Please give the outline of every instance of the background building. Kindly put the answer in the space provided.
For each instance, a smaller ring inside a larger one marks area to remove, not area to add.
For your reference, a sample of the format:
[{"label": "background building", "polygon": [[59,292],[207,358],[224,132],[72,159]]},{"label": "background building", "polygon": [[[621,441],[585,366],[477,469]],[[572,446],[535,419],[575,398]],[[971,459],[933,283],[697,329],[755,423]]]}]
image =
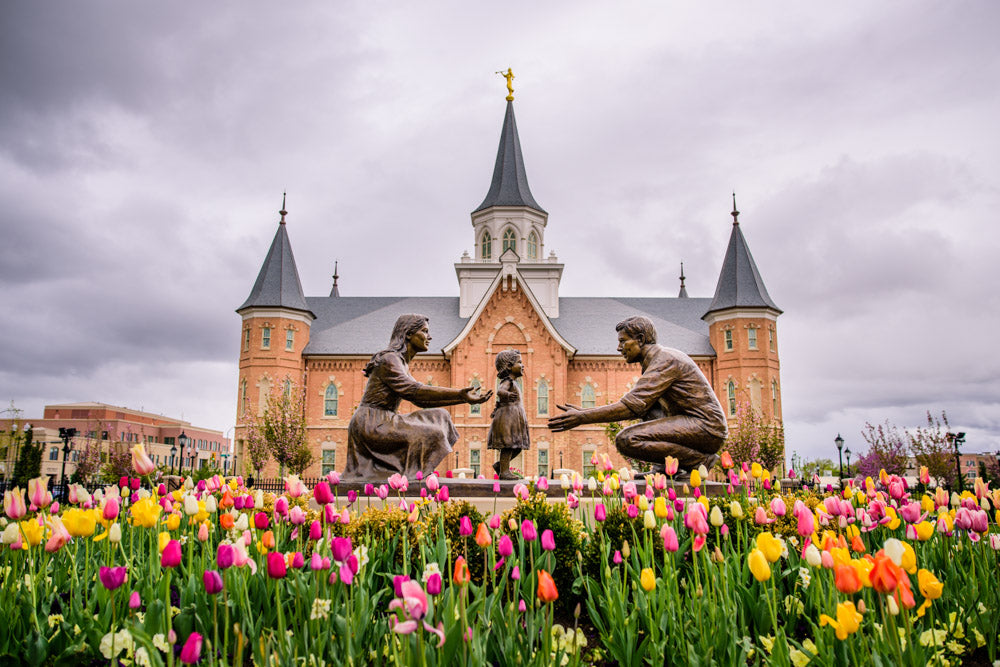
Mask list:
[{"label": "background building", "polygon": [[[533,445],[511,464],[528,475],[548,475],[560,467],[588,473],[593,452],[610,453],[616,465],[622,465],[603,425],[591,425],[555,435],[545,425],[560,404],[571,403],[587,407],[614,402],[628,391],[642,372],[638,365],[627,365],[617,351],[616,323],[632,315],[647,315],[655,323],[661,344],[690,354],[711,383],[730,419],[735,418],[739,402],[748,401],[769,420],[780,420],[782,407],[777,322],[781,311],[768,295],[741,229],[734,196],[731,231],[714,298],[688,297],[682,275],[678,296],[659,298],[562,297],[558,292],[564,265],[544,246],[549,214],[535,201],[528,184],[512,103],[508,100],[493,175],[485,199],[471,214],[474,253],[464,253],[456,265],[458,297],[341,297],[336,272],[329,296],[304,297],[289,239],[283,205],[277,231],[247,300],[236,310],[241,318],[236,438],[238,452],[245,433],[244,414],[261,414],[266,397],[276,388],[291,384],[305,386],[308,440],[318,458],[308,475],[344,468],[348,422],[364,391],[363,368],[371,355],[385,346],[396,317],[407,312],[428,315],[433,348],[412,361],[410,371],[418,381],[442,386],[496,388],[495,355],[506,347],[520,350],[524,363],[523,394]],[[460,405],[449,408],[461,438],[441,468],[472,468],[474,472],[489,472],[496,453],[485,449],[492,402],[479,406]],[[372,271],[379,261],[406,262],[406,258],[373,258]]]},{"label": "background building", "polygon": [[[72,450],[64,462],[67,479],[75,472],[81,451],[89,444],[99,446],[104,458],[113,445],[120,443],[130,447],[137,443],[145,443],[147,452],[156,465],[188,470],[210,466],[233,469],[232,443],[221,431],[195,426],[185,420],[94,402],[46,405],[41,419],[19,419],[21,429],[30,423],[34,445],[43,444],[41,474],[61,480],[64,442],[60,437],[60,428],[76,428],[77,434],[70,442]],[[179,437],[183,433],[189,441],[182,457]],[[10,431],[15,420],[0,420],[0,427]]]}]

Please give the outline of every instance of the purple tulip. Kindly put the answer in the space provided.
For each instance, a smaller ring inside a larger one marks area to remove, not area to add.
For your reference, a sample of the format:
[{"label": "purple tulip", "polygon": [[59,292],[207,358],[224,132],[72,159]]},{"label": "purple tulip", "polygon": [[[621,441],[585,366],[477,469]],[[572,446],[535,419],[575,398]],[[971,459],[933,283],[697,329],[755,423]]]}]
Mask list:
[{"label": "purple tulip", "polygon": [[555,550],[555,544],[553,531],[549,529],[543,531],[541,538],[541,545],[544,550],[551,551]]},{"label": "purple tulip", "polygon": [[200,659],[203,641],[202,635],[196,632],[192,632],[188,637],[180,653],[180,661],[185,664],[196,664]]},{"label": "purple tulip", "polygon": [[182,552],[180,542],[172,538],[167,544],[164,549],[161,556],[161,566],[173,568],[178,566],[181,561]]},{"label": "purple tulip", "polygon": [[426,590],[428,594],[435,596],[441,593],[442,587],[442,578],[440,573],[436,573],[431,574],[426,583]]},{"label": "purple tulip", "polygon": [[242,510],[244,507],[245,501],[243,496],[236,496],[233,500],[234,505],[233,505],[236,510]]},{"label": "purple tulip", "polygon": [[99,570],[99,577],[104,587],[109,590],[114,590],[120,587],[127,580],[127,570],[126,566],[110,567],[101,566]]},{"label": "purple tulip", "polygon": [[229,544],[219,544],[217,551],[217,565],[221,571],[229,568],[234,564],[235,554],[235,550],[233,546]]},{"label": "purple tulip", "polygon": [[352,504],[356,501],[357,497],[357,492],[353,490],[349,490],[347,493],[347,498],[348,504]]},{"label": "purple tulip", "polygon": [[203,574],[203,582],[206,592],[210,595],[215,595],[223,590],[223,580],[221,575],[218,571],[212,570],[206,570]]}]

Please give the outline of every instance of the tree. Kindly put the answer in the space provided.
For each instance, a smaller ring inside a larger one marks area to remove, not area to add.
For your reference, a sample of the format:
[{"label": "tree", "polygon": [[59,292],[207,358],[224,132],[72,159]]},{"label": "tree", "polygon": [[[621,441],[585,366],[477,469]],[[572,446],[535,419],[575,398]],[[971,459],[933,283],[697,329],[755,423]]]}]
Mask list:
[{"label": "tree", "polygon": [[26,488],[29,480],[39,477],[41,473],[41,463],[43,451],[42,445],[33,445],[33,430],[29,429],[21,434],[19,454],[13,477],[13,484],[22,488]]},{"label": "tree", "polygon": [[263,413],[258,416],[252,414],[244,415],[247,426],[247,433],[245,447],[246,456],[257,475],[269,457],[273,457],[281,468],[280,473],[283,477],[285,467],[293,468],[305,461],[305,468],[313,461],[311,451],[307,460],[302,451],[308,449],[305,410],[305,390],[286,378],[283,388],[275,387],[266,399]]},{"label": "tree", "polygon": [[907,432],[909,448],[918,465],[928,467],[929,477],[938,484],[947,483],[951,484],[955,482],[954,452],[951,444],[947,437],[950,428],[946,414],[943,410],[939,421],[928,410],[927,415],[927,425]]},{"label": "tree", "polygon": [[301,446],[294,452],[288,463],[289,472],[301,476],[304,472],[316,459],[311,449],[304,441]]},{"label": "tree", "polygon": [[82,449],[77,450],[76,468],[71,476],[70,481],[74,483],[85,483],[100,470],[101,464],[101,450],[99,442],[95,442],[93,438],[87,437],[84,441]]},{"label": "tree", "polygon": [[814,474],[822,476],[825,472],[839,470],[838,466],[830,459],[824,457],[819,459],[805,461],[800,464],[800,477],[803,479],[811,478]]},{"label": "tree", "polygon": [[725,446],[736,463],[760,463],[765,469],[774,470],[784,459],[784,436],[783,423],[779,420],[769,422],[761,411],[753,407],[749,401],[743,401],[737,407],[736,420],[729,432]]},{"label": "tree", "polygon": [[858,458],[855,467],[862,476],[877,478],[883,468],[888,474],[901,475],[905,474],[908,464],[906,433],[900,433],[899,429],[887,420],[884,425],[875,426],[867,422],[861,435],[869,445],[869,451]]}]

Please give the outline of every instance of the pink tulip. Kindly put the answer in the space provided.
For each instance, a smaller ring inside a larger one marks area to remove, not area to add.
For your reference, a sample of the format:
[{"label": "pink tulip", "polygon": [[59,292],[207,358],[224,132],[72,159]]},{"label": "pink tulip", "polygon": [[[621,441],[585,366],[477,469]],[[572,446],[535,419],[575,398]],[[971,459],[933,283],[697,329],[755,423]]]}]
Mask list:
[{"label": "pink tulip", "polygon": [[322,481],[315,486],[313,490],[313,495],[314,499],[318,504],[323,505],[335,502],[335,498],[328,482]]},{"label": "pink tulip", "polygon": [[706,535],[709,531],[709,526],[705,515],[703,506],[699,503],[695,503],[690,511],[685,515],[684,520],[685,527],[698,535]]},{"label": "pink tulip", "polygon": [[289,501],[285,496],[281,496],[277,498],[274,504],[274,513],[279,516],[284,517],[288,514],[289,508]]},{"label": "pink tulip", "polygon": [[529,519],[525,519],[521,525],[521,532],[524,540],[530,542],[537,539],[537,532],[533,522]]},{"label": "pink tulip", "polygon": [[541,545],[544,550],[551,551],[555,551],[555,544],[553,530],[547,529],[543,531],[541,538]]},{"label": "pink tulip", "polygon": [[132,461],[132,465],[137,474],[141,476],[146,476],[152,474],[155,470],[156,466],[147,454],[145,450],[144,444],[140,443],[131,448]]},{"label": "pink tulip", "polygon": [[623,559],[620,550],[615,550],[612,559],[613,564],[617,565],[622,563]]},{"label": "pink tulip", "polygon": [[115,590],[125,583],[127,579],[127,568],[123,566],[113,567],[100,566],[99,571],[99,578],[103,586],[108,590]]},{"label": "pink tulip", "polygon": [[340,481],[340,473],[336,471],[332,471],[326,475],[327,480],[330,485],[335,486],[339,485]]},{"label": "pink tulip", "polygon": [[352,585],[355,574],[349,566],[346,563],[340,566],[339,573],[339,577],[342,583],[348,586]]},{"label": "pink tulip", "polygon": [[828,551],[825,550],[821,552],[821,563],[822,567],[828,569],[832,569],[834,565],[833,555]]},{"label": "pink tulip", "polygon": [[389,487],[396,491],[405,493],[408,489],[408,480],[406,476],[398,473],[395,473],[388,478]]},{"label": "pink tulip", "polygon": [[299,506],[295,505],[289,512],[289,520],[294,525],[301,525],[305,523],[306,517],[305,511]]},{"label": "pink tulip", "polygon": [[387,485],[383,484],[376,488],[377,495],[379,499],[384,500],[388,497],[389,489]]},{"label": "pink tulip", "polygon": [[433,596],[439,595],[442,590],[442,584],[443,580],[441,574],[436,572],[430,575],[426,583],[427,593]]},{"label": "pink tulip", "polygon": [[755,516],[754,520],[757,525],[764,525],[769,524],[774,522],[775,520],[768,517],[763,507],[758,506],[755,511]]},{"label": "pink tulip", "polygon": [[440,481],[436,474],[430,474],[426,479],[424,483],[427,490],[432,493],[436,492],[441,486]]},{"label": "pink tulip", "polygon": [[780,517],[785,516],[787,509],[785,503],[781,497],[774,497],[770,503],[770,507],[772,512],[775,516]]},{"label": "pink tulip", "polygon": [[173,568],[178,566],[181,562],[182,552],[181,545],[179,541],[171,539],[165,547],[161,555],[161,566]]},{"label": "pink tulip", "polygon": [[448,486],[442,484],[441,487],[437,493],[437,501],[440,503],[445,503],[449,501],[450,495],[450,491]]},{"label": "pink tulip", "polygon": [[549,487],[549,483],[547,477],[542,476],[537,479],[536,485],[536,489],[539,491],[547,491]]},{"label": "pink tulip", "polygon": [[279,552],[268,552],[266,562],[268,576],[273,579],[280,579],[285,577],[287,573],[287,568],[284,555]]},{"label": "pink tulip", "polygon": [[639,509],[637,505],[633,504],[628,504],[626,509],[626,513],[629,518],[633,519],[637,518],[639,513]]},{"label": "pink tulip", "polygon": [[304,555],[300,552],[295,552],[292,556],[292,564],[291,564],[294,569],[299,569],[303,568],[305,564]]},{"label": "pink tulip", "polygon": [[137,591],[133,591],[130,596],[129,601],[129,608],[134,610],[141,608],[141,599],[140,595]]},{"label": "pink tulip", "polygon": [[350,515],[348,509],[345,507],[342,511],[340,517],[340,522],[345,525],[350,524]]},{"label": "pink tulip", "polygon": [[580,501],[578,496],[574,492],[570,492],[567,497],[567,504],[570,509],[578,509]]},{"label": "pink tulip", "polygon": [[310,525],[309,534],[309,538],[313,541],[317,541],[321,538],[323,533],[321,524],[318,520],[314,520]]},{"label": "pink tulip", "polygon": [[621,487],[622,489],[623,495],[626,500],[630,500],[638,495],[636,482],[632,481],[628,481]]},{"label": "pink tulip", "polygon": [[526,485],[522,483],[519,483],[514,486],[513,491],[515,497],[521,500],[528,500],[530,493]]},{"label": "pink tulip", "polygon": [[102,509],[102,515],[105,521],[113,521],[118,517],[120,510],[119,498],[115,496],[110,496],[106,500]]},{"label": "pink tulip", "polygon": [[524,613],[526,610],[526,605],[525,600],[521,599],[518,606],[518,609],[520,613]]},{"label": "pink tulip", "polygon": [[460,536],[467,536],[472,535],[473,531],[471,520],[468,516],[461,516],[460,521],[459,532]]},{"label": "pink tulip", "polygon": [[515,565],[512,569],[511,574],[511,579],[515,581],[521,579],[519,566]]},{"label": "pink tulip", "polygon": [[180,661],[185,664],[196,664],[200,659],[202,649],[203,639],[201,635],[196,632],[192,632],[188,637],[180,653]]},{"label": "pink tulip", "polygon": [[331,542],[331,550],[334,561],[343,564],[352,553],[352,542],[350,538],[342,537],[334,537]]},{"label": "pink tulip", "polygon": [[507,557],[513,554],[513,544],[511,538],[506,535],[502,535],[497,542],[497,553],[502,557]]},{"label": "pink tulip", "polygon": [[805,509],[798,513],[797,531],[801,537],[810,537],[815,531],[815,520],[812,511]]},{"label": "pink tulip", "polygon": [[234,563],[235,553],[234,546],[227,544],[219,544],[217,551],[217,565],[221,571],[230,568]]},{"label": "pink tulip", "polygon": [[667,456],[665,462],[665,474],[672,477],[677,473],[679,466],[679,461],[675,457]]},{"label": "pink tulip", "polygon": [[498,514],[491,515],[488,523],[489,527],[493,530],[498,530],[501,524],[501,516]]},{"label": "pink tulip", "polygon": [[7,517],[13,520],[19,520],[25,516],[27,512],[27,507],[25,502],[24,491],[19,488],[15,488],[11,491],[4,492],[4,510]]},{"label": "pink tulip", "polygon": [[210,595],[217,594],[223,590],[223,580],[221,575],[218,571],[212,570],[206,570],[203,574],[203,582],[206,592]]},{"label": "pink tulip", "polygon": [[595,516],[595,521],[602,522],[606,520],[607,512],[606,508],[604,503],[597,503],[594,510]]},{"label": "pink tulip", "polygon": [[47,477],[39,477],[28,481],[28,500],[36,509],[43,509],[51,503],[52,499],[51,495],[47,490]]}]

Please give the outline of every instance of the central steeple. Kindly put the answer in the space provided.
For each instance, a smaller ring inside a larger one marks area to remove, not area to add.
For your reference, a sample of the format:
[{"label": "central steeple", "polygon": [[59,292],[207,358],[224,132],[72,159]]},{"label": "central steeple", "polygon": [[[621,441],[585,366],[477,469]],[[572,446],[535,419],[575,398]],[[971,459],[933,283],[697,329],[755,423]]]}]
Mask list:
[{"label": "central steeple", "polygon": [[514,114],[513,101],[509,100],[506,105],[506,110],[492,179],[489,191],[483,201],[472,213],[478,212],[494,206],[506,206],[527,207],[544,214],[545,212],[536,202],[530,190],[528,183]]}]

